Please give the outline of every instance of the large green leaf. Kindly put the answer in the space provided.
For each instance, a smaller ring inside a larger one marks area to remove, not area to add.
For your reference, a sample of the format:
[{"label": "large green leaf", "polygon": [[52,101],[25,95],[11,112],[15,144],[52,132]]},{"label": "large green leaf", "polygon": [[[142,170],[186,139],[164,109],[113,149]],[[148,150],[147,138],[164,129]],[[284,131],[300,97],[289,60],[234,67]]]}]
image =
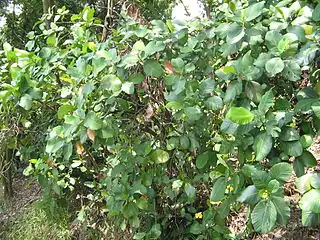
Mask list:
[{"label": "large green leaf", "polygon": [[259,200],[260,198],[257,189],[254,185],[251,185],[244,189],[241,194],[238,198],[237,201],[249,204],[256,204]]},{"label": "large green leaf", "polygon": [[257,169],[251,172],[251,174],[252,180],[256,188],[261,189],[267,188],[268,185],[271,178],[270,174],[269,174],[265,171]]},{"label": "large green leaf", "polygon": [[258,110],[262,113],[264,114],[265,113],[272,107],[274,106],[274,96],[272,91],[271,89],[265,93],[262,97],[260,102],[258,106]]},{"label": "large green leaf", "polygon": [[212,188],[210,196],[210,200],[214,202],[217,202],[223,199],[225,192],[227,184],[226,185],[225,177],[219,177],[215,182]]},{"label": "large green leaf", "polygon": [[213,110],[213,111],[222,109],[223,107],[223,100],[218,96],[212,96],[214,97],[209,97],[205,102],[206,107],[209,109]]},{"label": "large green leaf", "polygon": [[277,58],[273,58],[267,61],[265,67],[267,72],[272,76],[273,76],[281,72],[284,68],[284,64],[281,58],[275,57]]},{"label": "large green leaf", "polygon": [[158,149],[154,151],[151,155],[152,160],[157,164],[165,163],[169,160],[169,156],[168,152],[165,151],[160,149]]},{"label": "large green leaf", "polygon": [[186,183],[184,187],[185,192],[189,198],[193,199],[194,197],[195,199],[196,191],[195,187],[190,184],[191,183]]},{"label": "large green leaf", "polygon": [[30,95],[26,94],[22,96],[20,100],[19,105],[20,106],[26,110],[28,111],[31,110],[32,106],[32,97]]},{"label": "large green leaf", "polygon": [[306,174],[296,179],[296,187],[300,194],[303,194],[308,191],[311,190],[312,186],[311,188],[311,180],[312,174]]},{"label": "large green leaf", "polygon": [[200,169],[204,168],[207,164],[209,160],[210,156],[210,153],[207,151],[199,155],[196,159],[196,166],[199,170]]},{"label": "large green leaf", "polygon": [[197,106],[193,107],[187,107],[184,111],[186,115],[188,120],[192,121],[196,121],[200,119],[203,114],[202,113],[201,109]]},{"label": "large green leaf", "polygon": [[313,188],[320,189],[320,173],[314,173],[311,177],[310,179],[310,183]]},{"label": "large green leaf", "polygon": [[304,211],[310,211],[316,213],[320,213],[320,189],[313,189],[306,193],[305,193],[299,202],[299,204],[300,208]]},{"label": "large green leaf", "polygon": [[275,206],[273,202],[269,200],[263,200],[258,203],[253,210],[251,214],[252,222],[253,225],[256,232],[257,231],[263,233],[270,232],[273,228],[276,222],[277,218],[277,211]]},{"label": "large green leaf", "polygon": [[163,74],[163,70],[162,67],[159,62],[158,62],[154,60],[147,60],[144,64],[144,66],[143,66],[145,74],[151,76],[155,77],[159,77]]},{"label": "large green leaf", "polygon": [[288,181],[290,178],[292,174],[292,166],[288,163],[283,163],[285,162],[281,163],[280,163],[273,165],[270,172],[273,179],[276,179],[280,181]]},{"label": "large green leaf", "polygon": [[290,142],[283,142],[280,144],[281,148],[284,152],[286,154],[290,156],[294,156],[297,157],[301,155],[302,155],[303,151],[302,145],[301,145],[300,141],[292,141]]},{"label": "large green leaf", "polygon": [[314,10],[313,9],[312,15],[312,19],[315,21],[320,21],[320,4],[319,2]]},{"label": "large green leaf", "polygon": [[244,20],[248,22],[253,20],[258,17],[263,13],[263,9],[264,7],[265,1],[263,1],[258,3],[250,5],[247,9],[244,10]]},{"label": "large green leaf", "polygon": [[58,110],[58,119],[64,119],[64,116],[70,112],[74,110],[74,106],[69,104],[63,104],[65,105],[61,105]]},{"label": "large green leaf", "polygon": [[236,23],[233,23],[230,27],[227,34],[227,38],[226,40],[228,44],[234,44],[238,42],[244,37],[245,33],[245,32],[242,26]]},{"label": "large green leaf", "polygon": [[297,160],[301,161],[305,167],[312,167],[317,166],[317,161],[313,154],[312,153],[308,151],[304,151],[301,156],[298,157]]},{"label": "large green leaf", "polygon": [[233,107],[231,108],[230,108],[226,116],[227,118],[236,123],[241,124],[246,124],[252,122],[252,121],[254,118],[254,114],[250,112],[250,111],[245,108],[241,107]]},{"label": "large green leaf", "polygon": [[115,75],[111,74],[104,76],[101,81],[101,86],[99,86],[103,89],[109,90],[115,93],[120,91],[121,89],[122,83],[120,79]]},{"label": "large green leaf", "polygon": [[289,218],[290,214],[290,208],[288,204],[284,199],[283,197],[273,196],[272,196],[271,200],[276,208],[277,212],[277,221],[280,225],[285,226]]},{"label": "large green leaf", "polygon": [[284,127],[286,128],[282,129],[281,134],[279,139],[283,141],[289,142],[290,141],[296,141],[300,139],[300,136],[297,130],[291,127]]},{"label": "large green leaf", "polygon": [[285,62],[285,66],[284,69],[283,74],[286,79],[290,81],[297,81],[301,79],[301,70],[299,64],[292,60]]},{"label": "large green leaf", "polygon": [[302,222],[303,226],[314,227],[318,227],[320,224],[320,214],[308,211],[302,211]]},{"label": "large green leaf", "polygon": [[98,117],[97,116],[95,112],[90,111],[87,115],[84,121],[84,126],[92,130],[99,130],[102,126],[102,120]]},{"label": "large green leaf", "polygon": [[242,92],[242,82],[240,81],[232,81],[228,87],[226,91],[226,93],[224,98],[224,102],[228,103],[229,102],[233,100],[235,100],[236,96],[240,95]]},{"label": "large green leaf", "polygon": [[139,211],[137,205],[135,204],[136,203],[131,202],[127,203],[123,208],[122,211],[123,215],[125,218],[129,219],[133,218],[137,216]]},{"label": "large green leaf", "polygon": [[164,50],[165,49],[165,45],[163,41],[157,41],[156,40],[149,42],[146,46],[144,52],[145,50],[145,57],[151,56],[152,55],[156,53],[156,52],[160,52]]},{"label": "large green leaf", "polygon": [[268,155],[272,148],[273,142],[271,135],[270,136],[267,132],[263,132],[259,134],[255,137],[253,148],[256,153],[256,157],[257,161],[261,161],[264,160],[267,155]]}]

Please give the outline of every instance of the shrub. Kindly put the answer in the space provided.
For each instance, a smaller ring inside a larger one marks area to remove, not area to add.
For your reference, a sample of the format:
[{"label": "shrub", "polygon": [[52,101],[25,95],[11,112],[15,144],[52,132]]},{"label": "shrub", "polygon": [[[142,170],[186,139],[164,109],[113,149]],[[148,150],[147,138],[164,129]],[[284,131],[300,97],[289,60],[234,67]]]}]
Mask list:
[{"label": "shrub", "polygon": [[24,173],[38,176],[40,183],[50,191],[51,196],[61,198],[69,191],[76,189],[86,192],[78,219],[86,220],[86,210],[98,207],[103,215],[114,218],[124,230],[133,230],[135,239],[157,239],[162,236],[168,239],[182,239],[233,238],[225,223],[230,211],[237,211],[242,204],[247,204],[248,231],[269,232],[277,225],[286,225],[290,212],[289,204],[284,200],[283,184],[291,177],[293,168],[297,176],[304,175],[306,168],[317,165],[314,156],[307,150],[308,144],[304,135],[316,136],[319,129],[319,96],[316,64],[319,47],[319,5],[289,0],[273,5],[264,1],[253,3],[248,6],[236,1],[220,4],[210,20],[185,23],[155,20],[144,26],[130,19],[123,20],[105,42],[99,42],[96,29],[100,22],[94,19],[94,11],[86,7],[81,14],[72,16],[71,23],[60,23],[67,11],[61,8],[52,21],[50,30],[44,30],[44,24],[40,24],[41,34],[30,33],[26,51],[11,48],[7,43],[4,47],[4,74],[8,80],[0,94],[3,103],[9,99],[16,102],[19,111],[32,121],[32,114],[41,115],[44,111],[36,111],[41,106],[50,106],[49,113],[56,116],[49,125],[45,153],[32,161]]}]

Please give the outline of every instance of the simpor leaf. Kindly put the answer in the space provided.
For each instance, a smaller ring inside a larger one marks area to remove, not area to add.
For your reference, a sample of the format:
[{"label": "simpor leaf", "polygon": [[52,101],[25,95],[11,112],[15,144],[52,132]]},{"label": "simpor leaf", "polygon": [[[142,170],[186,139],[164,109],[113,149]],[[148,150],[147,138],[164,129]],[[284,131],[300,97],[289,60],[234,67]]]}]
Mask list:
[{"label": "simpor leaf", "polygon": [[265,67],[267,72],[273,76],[281,72],[284,68],[284,64],[282,60],[280,59],[282,58],[275,57],[277,58],[273,58],[267,61]]},{"label": "simpor leaf", "polygon": [[252,122],[252,121],[254,118],[254,114],[250,112],[250,111],[245,108],[241,107],[232,107],[228,112],[226,116],[227,118],[236,123],[241,124],[246,124]]},{"label": "simpor leaf", "polygon": [[152,153],[151,157],[153,161],[157,164],[166,163],[169,159],[169,155],[166,151],[159,149],[157,150],[156,150]]},{"label": "simpor leaf", "polygon": [[255,138],[253,148],[256,153],[256,158],[258,161],[262,161],[268,155],[271,150],[273,143],[272,137],[266,132],[262,132]]},{"label": "simpor leaf", "polygon": [[264,233],[268,232],[272,230],[276,222],[277,218],[277,211],[275,206],[274,203],[269,200],[263,200],[265,201],[260,201],[255,207],[251,215],[253,225],[255,230],[259,232]]}]

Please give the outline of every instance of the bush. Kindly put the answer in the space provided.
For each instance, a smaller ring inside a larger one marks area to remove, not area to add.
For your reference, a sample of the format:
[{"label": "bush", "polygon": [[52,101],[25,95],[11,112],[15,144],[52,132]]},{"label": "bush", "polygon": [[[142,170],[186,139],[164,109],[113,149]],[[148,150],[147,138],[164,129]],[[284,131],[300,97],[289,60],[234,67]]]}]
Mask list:
[{"label": "bush", "polygon": [[26,51],[11,48],[8,44],[4,44],[4,65],[2,73],[7,79],[0,94],[3,106],[8,99],[16,103],[15,109],[32,122],[32,116],[46,113],[39,110],[39,106],[48,106],[47,115],[56,115],[53,121],[49,122],[45,153],[37,159],[32,159],[25,173],[38,176],[40,183],[49,190],[52,197],[63,198],[66,193],[75,189],[84,193],[78,219],[84,221],[89,218],[86,211],[98,207],[101,216],[113,218],[125,230],[135,232],[134,239],[181,239],[234,238],[225,224],[227,216],[245,203],[248,207],[248,231],[269,232],[277,225],[285,225],[290,214],[289,204],[284,200],[283,184],[292,176],[292,169],[298,177],[304,175],[306,168],[317,165],[314,156],[309,152],[303,135],[315,136],[319,129],[319,98],[316,61],[319,48],[319,23],[320,5],[288,0],[273,5],[269,2],[253,2],[248,6],[235,1],[218,5],[211,20],[183,23],[155,20],[144,26],[130,19],[121,22],[105,42],[99,42],[96,29],[100,22],[94,19],[94,11],[86,7],[82,13],[71,17],[72,23],[60,23],[68,11],[60,9],[52,21],[50,30],[45,30],[45,24],[41,23],[42,34],[30,33]]}]

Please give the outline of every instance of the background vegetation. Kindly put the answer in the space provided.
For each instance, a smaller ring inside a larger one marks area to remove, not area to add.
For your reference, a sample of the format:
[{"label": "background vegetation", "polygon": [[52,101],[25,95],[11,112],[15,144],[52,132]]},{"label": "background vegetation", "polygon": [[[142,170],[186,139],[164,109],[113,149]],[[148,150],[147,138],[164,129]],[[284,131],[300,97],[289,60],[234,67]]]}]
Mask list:
[{"label": "background vegetation", "polygon": [[[302,209],[301,221],[304,226],[312,227],[320,225],[320,176],[316,171],[317,161],[309,149],[320,128],[319,99],[319,37],[320,5],[312,1],[209,1],[204,4],[211,12],[207,19],[195,19],[189,22],[173,21],[168,18],[172,6],[169,1],[99,2],[68,3],[71,11],[61,2],[40,4],[46,14],[32,27],[38,17],[28,13],[28,3],[20,2],[21,14],[4,12],[8,23],[2,32],[5,40],[1,54],[0,91],[1,143],[0,168],[5,197],[10,199],[10,174],[14,161],[29,162],[23,174],[36,177],[43,189],[43,196],[47,200],[44,208],[31,208],[23,218],[29,223],[22,231],[13,224],[8,232],[18,232],[28,239],[33,230],[32,217],[37,214],[40,218],[60,213],[50,235],[58,231],[62,239],[68,239],[67,222],[72,218],[86,226],[93,239],[103,237],[106,218],[135,239],[248,239],[255,232],[268,233],[278,226],[286,226],[290,213],[290,206],[285,197],[285,183],[296,179],[296,187],[302,196],[298,206]],[[228,228],[228,216],[241,211],[246,213],[244,231],[235,233]],[[71,212],[77,212],[77,217],[68,215],[68,211],[60,209],[71,204]],[[29,30],[26,41],[22,36]],[[26,21],[28,15],[36,18]],[[44,234],[48,225],[44,225]]]}]

